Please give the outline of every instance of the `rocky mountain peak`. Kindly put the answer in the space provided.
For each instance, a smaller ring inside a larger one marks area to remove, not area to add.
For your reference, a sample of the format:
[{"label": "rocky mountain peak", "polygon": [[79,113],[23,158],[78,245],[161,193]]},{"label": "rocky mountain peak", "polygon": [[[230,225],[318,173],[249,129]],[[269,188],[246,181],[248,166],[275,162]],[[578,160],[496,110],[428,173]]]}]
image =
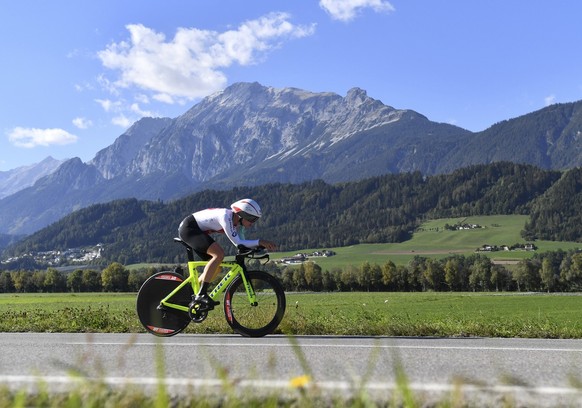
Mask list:
[{"label": "rocky mountain peak", "polygon": [[37,180],[54,172],[65,160],[57,160],[50,156],[38,163],[26,166],[19,167],[8,171],[0,172],[0,199],[1,199],[33,185]]},{"label": "rocky mountain peak", "polygon": [[368,96],[366,91],[360,88],[356,87],[349,89],[346,95],[346,101],[354,105],[358,105],[362,103],[367,99],[368,99]]}]

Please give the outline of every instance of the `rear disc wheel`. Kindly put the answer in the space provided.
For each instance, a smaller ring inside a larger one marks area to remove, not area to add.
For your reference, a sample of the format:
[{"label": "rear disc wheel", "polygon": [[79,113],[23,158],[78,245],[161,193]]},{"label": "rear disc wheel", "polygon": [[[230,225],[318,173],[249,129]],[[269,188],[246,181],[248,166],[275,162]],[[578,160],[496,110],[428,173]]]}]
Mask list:
[{"label": "rear disc wheel", "polygon": [[[189,313],[166,307],[162,307],[159,302],[163,299],[183,282],[184,276],[174,272],[159,272],[147,279],[141,287],[138,293],[136,306],[138,317],[142,325],[148,332],[157,336],[166,337],[176,335],[185,329],[190,322]],[[183,305],[187,307],[192,300],[193,291],[190,285],[186,285],[177,293],[171,299],[172,303]]]}]

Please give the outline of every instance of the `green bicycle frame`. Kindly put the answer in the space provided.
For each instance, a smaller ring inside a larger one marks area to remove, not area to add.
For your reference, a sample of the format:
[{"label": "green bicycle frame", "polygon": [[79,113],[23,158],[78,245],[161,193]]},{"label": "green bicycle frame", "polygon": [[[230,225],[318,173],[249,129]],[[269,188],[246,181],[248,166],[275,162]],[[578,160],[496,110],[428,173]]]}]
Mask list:
[{"label": "green bicycle frame", "polygon": [[[215,301],[226,289],[237,276],[241,275],[250,305],[257,305],[254,289],[246,277],[242,266],[235,262],[223,262],[219,265],[224,268],[229,268],[226,274],[209,294],[210,298]],[[188,266],[189,276],[160,302],[162,306],[188,312],[190,307],[177,304],[171,302],[172,297],[177,293],[185,286],[190,284],[194,294],[197,294],[200,288],[198,267],[203,267],[208,263],[205,261],[189,261]]]}]

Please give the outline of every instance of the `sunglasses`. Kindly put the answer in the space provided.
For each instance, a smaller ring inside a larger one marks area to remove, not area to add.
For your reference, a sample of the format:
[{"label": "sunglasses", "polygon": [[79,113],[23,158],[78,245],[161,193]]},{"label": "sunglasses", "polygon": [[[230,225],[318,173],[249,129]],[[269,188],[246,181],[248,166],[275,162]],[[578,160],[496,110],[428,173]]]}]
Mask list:
[{"label": "sunglasses", "polygon": [[241,218],[248,221],[248,222],[252,223],[256,222],[259,218],[259,217],[248,214],[240,214]]}]

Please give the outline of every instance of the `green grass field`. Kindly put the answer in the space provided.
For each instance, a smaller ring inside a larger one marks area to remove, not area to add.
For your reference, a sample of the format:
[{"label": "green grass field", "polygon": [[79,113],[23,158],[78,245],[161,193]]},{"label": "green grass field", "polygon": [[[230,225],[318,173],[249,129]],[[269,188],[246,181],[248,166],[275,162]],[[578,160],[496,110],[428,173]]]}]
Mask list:
[{"label": "green grass field", "polygon": [[[358,292],[354,293],[287,293],[287,309],[285,317],[277,332],[289,335],[348,335],[381,336],[470,336],[505,337],[582,338],[582,322],[579,318],[579,312],[582,308],[582,296],[578,294],[471,293],[409,293]],[[97,294],[0,294],[0,332],[144,332],[138,320],[135,310],[135,294]],[[218,307],[202,324],[190,324],[186,331],[192,333],[232,333],[225,321],[222,308]]]},{"label": "green grass field", "polygon": [[[320,257],[311,259],[325,269],[342,268],[349,265],[358,266],[367,261],[371,263],[382,264],[390,260],[396,264],[406,265],[415,255],[441,259],[454,254],[471,255],[478,248],[485,244],[496,245],[512,245],[518,243],[527,243],[519,234],[529,217],[520,215],[499,215],[497,216],[482,216],[433,220],[425,223],[413,235],[412,239],[406,242],[389,244],[364,244],[339,248],[313,248],[300,251],[277,253],[272,253],[272,259],[276,260],[293,255],[298,252],[310,253],[316,250],[329,249],[335,251],[336,255],[328,258]],[[582,244],[571,242],[535,241],[535,245],[539,248],[538,252],[554,251],[560,249],[566,250],[582,248]],[[522,251],[498,251],[484,254],[496,260],[519,260],[533,256],[534,252]],[[445,224],[453,225],[461,221],[480,225],[485,228],[469,230],[450,231],[444,229]]]}]

